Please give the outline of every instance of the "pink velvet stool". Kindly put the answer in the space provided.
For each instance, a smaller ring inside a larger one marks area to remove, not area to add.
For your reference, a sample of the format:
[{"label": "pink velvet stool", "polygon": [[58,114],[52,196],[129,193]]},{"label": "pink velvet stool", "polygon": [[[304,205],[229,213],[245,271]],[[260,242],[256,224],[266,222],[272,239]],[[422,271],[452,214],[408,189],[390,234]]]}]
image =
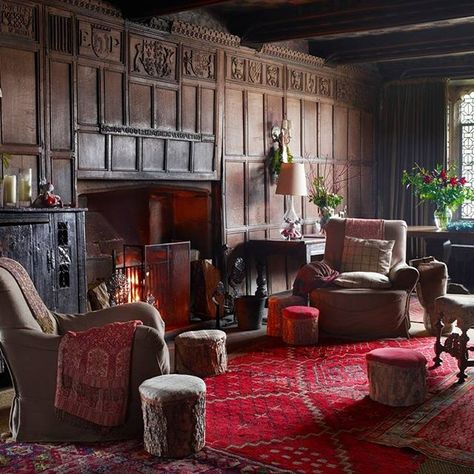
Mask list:
[{"label": "pink velvet stool", "polygon": [[282,336],[285,343],[293,345],[314,345],[318,343],[318,325],[319,311],[317,308],[305,306],[290,306],[283,309],[282,314]]},{"label": "pink velvet stool", "polygon": [[282,337],[282,313],[283,309],[289,306],[304,305],[306,301],[304,297],[292,295],[275,295],[269,297],[268,302],[267,329],[267,335],[271,336]]},{"label": "pink velvet stool", "polygon": [[426,395],[426,358],[420,353],[412,349],[396,348],[378,348],[366,354],[367,366],[369,385],[369,395],[371,399],[380,403],[391,406],[408,406],[422,403]]}]

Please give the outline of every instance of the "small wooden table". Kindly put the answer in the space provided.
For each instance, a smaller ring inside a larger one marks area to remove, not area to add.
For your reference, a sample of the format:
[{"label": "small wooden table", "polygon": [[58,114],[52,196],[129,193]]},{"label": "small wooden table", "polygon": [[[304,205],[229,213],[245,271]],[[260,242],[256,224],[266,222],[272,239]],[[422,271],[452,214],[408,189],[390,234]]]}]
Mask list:
[{"label": "small wooden table", "polygon": [[408,226],[407,233],[407,237],[420,238],[426,240],[426,246],[427,254],[447,263],[448,255],[444,248],[444,243],[450,242],[453,244],[465,244],[474,245],[474,232],[459,232],[455,231],[439,230],[434,226]]},{"label": "small wooden table", "polygon": [[320,237],[312,236],[297,240],[270,239],[256,240],[248,240],[246,249],[247,255],[255,258],[257,271],[257,289],[255,295],[263,297],[268,296],[266,276],[266,260],[268,256],[277,255],[290,256],[298,260],[303,265],[311,262],[313,257],[323,257],[325,249],[325,236]]}]

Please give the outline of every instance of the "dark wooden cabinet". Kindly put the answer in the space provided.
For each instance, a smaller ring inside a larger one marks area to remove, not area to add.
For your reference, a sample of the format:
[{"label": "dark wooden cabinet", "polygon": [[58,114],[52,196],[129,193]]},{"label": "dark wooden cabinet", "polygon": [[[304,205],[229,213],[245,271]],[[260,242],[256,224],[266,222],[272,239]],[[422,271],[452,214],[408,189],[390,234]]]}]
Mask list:
[{"label": "dark wooden cabinet", "polygon": [[0,209],[0,255],[14,259],[20,262],[29,273],[41,297],[49,309],[53,311],[71,313],[86,311],[85,241],[84,214],[84,209],[27,209]]}]

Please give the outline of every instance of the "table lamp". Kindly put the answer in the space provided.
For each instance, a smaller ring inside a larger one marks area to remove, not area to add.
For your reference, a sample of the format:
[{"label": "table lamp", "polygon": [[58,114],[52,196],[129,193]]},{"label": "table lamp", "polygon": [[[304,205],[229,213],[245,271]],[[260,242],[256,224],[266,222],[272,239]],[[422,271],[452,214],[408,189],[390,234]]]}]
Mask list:
[{"label": "table lamp", "polygon": [[306,196],[307,192],[305,168],[303,163],[282,163],[276,189],[276,194],[284,195],[288,196],[287,209],[283,218],[283,223],[280,232],[283,237],[288,240],[302,239],[301,224],[302,220],[298,216],[294,208],[293,196]]}]

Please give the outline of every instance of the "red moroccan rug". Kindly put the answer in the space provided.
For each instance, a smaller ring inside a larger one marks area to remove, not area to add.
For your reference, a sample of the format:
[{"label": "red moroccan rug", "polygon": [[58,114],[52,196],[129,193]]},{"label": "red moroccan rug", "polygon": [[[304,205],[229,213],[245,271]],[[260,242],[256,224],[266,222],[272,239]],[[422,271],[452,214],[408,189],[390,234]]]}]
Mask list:
[{"label": "red moroccan rug", "polygon": [[474,407],[474,386],[472,377],[470,377],[461,385],[456,384],[457,378],[454,374],[451,378],[452,385],[434,396],[422,405],[403,414],[399,414],[389,418],[370,434],[366,439],[381,444],[400,447],[410,447],[435,458],[464,464],[470,466],[474,469],[474,447],[472,443],[473,438],[474,416],[472,412]]},{"label": "red moroccan rug", "polygon": [[[418,338],[409,340],[398,340],[305,347],[271,346],[242,356],[231,361],[229,374],[207,379],[208,394],[207,417],[208,422],[207,441],[210,446],[282,469],[304,473],[308,472],[399,473],[415,472],[425,458],[416,452],[371,444],[361,439],[389,417],[405,413],[406,409],[387,407],[368,399],[365,353],[377,347],[408,347],[421,351],[430,361],[433,356],[433,338]],[[446,356],[446,363],[438,369],[429,372],[428,382],[429,398],[445,387],[447,375],[455,371],[454,364]]]},{"label": "red moroccan rug", "polygon": [[[342,473],[415,473],[425,459],[425,455],[409,449],[375,444],[364,439],[370,437],[379,443],[384,435],[392,435],[390,429],[418,408],[391,408],[372,401],[368,398],[365,353],[377,347],[409,347],[421,351],[430,361],[434,338],[355,343],[325,344],[315,347],[290,347],[268,341],[258,348],[231,360],[228,373],[207,379],[207,447],[196,455],[183,460],[162,460],[146,453],[140,441],[89,445],[79,444],[54,445],[0,442],[0,471],[8,473],[54,472],[61,473],[155,473],[164,472],[187,473],[196,472],[219,473],[243,472],[247,473],[281,472],[300,473],[312,472],[337,474]],[[429,372],[428,381],[429,394],[427,404],[432,403],[448,389],[456,369],[453,359],[447,355],[441,368]],[[436,429],[440,432],[437,452],[426,452],[441,458],[450,447],[451,440],[443,436],[446,422],[454,412],[447,412],[447,418],[433,416],[425,437],[435,446]],[[466,432],[466,446],[472,438],[467,430],[472,428],[455,419],[453,431]],[[473,402],[460,391],[455,403],[450,404],[451,408]],[[465,406],[465,414],[471,411]]]}]

